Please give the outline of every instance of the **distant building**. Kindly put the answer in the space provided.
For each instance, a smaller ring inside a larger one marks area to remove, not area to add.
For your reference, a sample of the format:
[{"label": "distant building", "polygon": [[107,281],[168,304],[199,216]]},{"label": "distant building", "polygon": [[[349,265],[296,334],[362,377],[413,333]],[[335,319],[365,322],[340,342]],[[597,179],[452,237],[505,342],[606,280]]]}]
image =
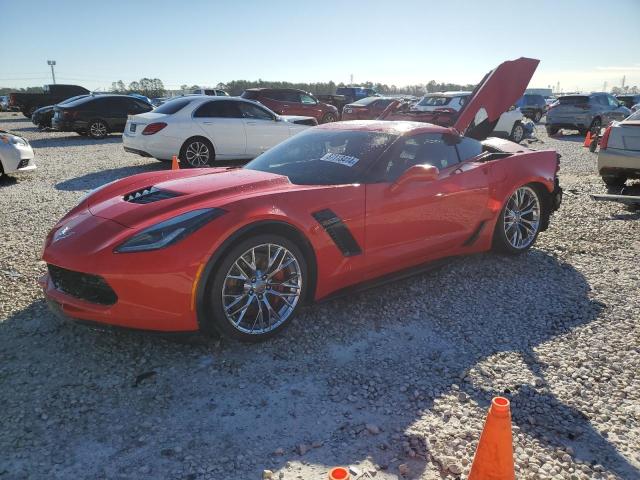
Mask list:
[{"label": "distant building", "polygon": [[541,95],[545,97],[552,96],[552,89],[550,88],[528,88],[525,90],[525,94],[537,94]]}]

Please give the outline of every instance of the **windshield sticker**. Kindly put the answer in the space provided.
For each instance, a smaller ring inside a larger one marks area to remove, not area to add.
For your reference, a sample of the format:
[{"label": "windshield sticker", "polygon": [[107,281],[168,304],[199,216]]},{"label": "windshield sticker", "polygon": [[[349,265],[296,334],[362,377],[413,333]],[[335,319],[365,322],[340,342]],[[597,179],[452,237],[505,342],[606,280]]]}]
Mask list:
[{"label": "windshield sticker", "polygon": [[359,160],[358,158],[350,156],[332,153],[328,153],[319,159],[322,160],[327,161],[343,165],[349,167],[353,167]]}]

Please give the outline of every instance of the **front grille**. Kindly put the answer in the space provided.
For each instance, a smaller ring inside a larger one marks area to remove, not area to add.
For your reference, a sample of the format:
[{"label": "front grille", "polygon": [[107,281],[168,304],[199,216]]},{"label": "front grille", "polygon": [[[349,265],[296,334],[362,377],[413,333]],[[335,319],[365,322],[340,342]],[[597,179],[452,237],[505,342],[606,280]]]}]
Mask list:
[{"label": "front grille", "polygon": [[18,164],[17,169],[19,169],[27,167],[29,163],[29,159],[22,159]]},{"label": "front grille", "polygon": [[72,271],[54,265],[48,264],[48,269],[52,282],[57,289],[71,296],[93,303],[104,305],[112,305],[116,303],[118,299],[116,294],[113,290],[102,277],[95,275]]},{"label": "front grille", "polygon": [[173,192],[159,189],[155,187],[146,187],[144,188],[127,194],[123,197],[126,202],[140,204],[146,204],[179,196],[180,194]]}]

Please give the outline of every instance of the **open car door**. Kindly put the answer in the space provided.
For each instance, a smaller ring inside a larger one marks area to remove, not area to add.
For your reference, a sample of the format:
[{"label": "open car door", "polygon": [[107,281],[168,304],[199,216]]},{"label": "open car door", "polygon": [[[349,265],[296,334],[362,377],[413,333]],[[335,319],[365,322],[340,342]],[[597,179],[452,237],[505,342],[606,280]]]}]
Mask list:
[{"label": "open car door", "polygon": [[469,99],[465,105],[459,112],[453,126],[461,135],[465,134],[471,125],[475,125],[474,131],[479,127],[480,122],[486,122],[490,125],[494,125],[503,113],[509,110],[524,93],[539,63],[537,59],[521,57],[515,60],[504,62],[486,75],[473,91]]}]

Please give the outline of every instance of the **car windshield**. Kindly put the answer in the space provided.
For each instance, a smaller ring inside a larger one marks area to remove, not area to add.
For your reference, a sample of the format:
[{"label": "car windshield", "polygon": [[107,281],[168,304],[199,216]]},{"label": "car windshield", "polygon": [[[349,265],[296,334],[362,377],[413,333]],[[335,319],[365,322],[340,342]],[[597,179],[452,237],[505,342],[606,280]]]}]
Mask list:
[{"label": "car windshield", "polygon": [[180,98],[175,100],[171,100],[166,102],[154,110],[154,113],[166,114],[168,115],[175,114],[187,105],[193,100],[191,99]]},{"label": "car windshield", "polygon": [[380,99],[379,97],[367,97],[352,103],[351,105],[366,106]]},{"label": "car windshield", "polygon": [[82,99],[88,97],[88,95],[78,95],[80,96],[75,96],[65,100],[59,103],[59,105],[68,104],[80,99]]},{"label": "car windshield", "polygon": [[573,105],[586,104],[590,101],[588,96],[567,96],[563,97],[559,97],[559,103],[562,105]]},{"label": "car windshield", "polygon": [[640,121],[640,110],[638,110],[626,118],[625,121]]},{"label": "car windshield", "polygon": [[367,170],[393,142],[398,136],[385,133],[377,132],[346,130],[328,130],[312,128],[298,134],[264,153],[249,163],[244,168],[287,176],[292,183],[303,185],[335,185],[361,182]]},{"label": "car windshield", "polygon": [[450,102],[453,97],[437,96],[426,96],[416,105],[421,106],[441,106],[446,105]]}]

